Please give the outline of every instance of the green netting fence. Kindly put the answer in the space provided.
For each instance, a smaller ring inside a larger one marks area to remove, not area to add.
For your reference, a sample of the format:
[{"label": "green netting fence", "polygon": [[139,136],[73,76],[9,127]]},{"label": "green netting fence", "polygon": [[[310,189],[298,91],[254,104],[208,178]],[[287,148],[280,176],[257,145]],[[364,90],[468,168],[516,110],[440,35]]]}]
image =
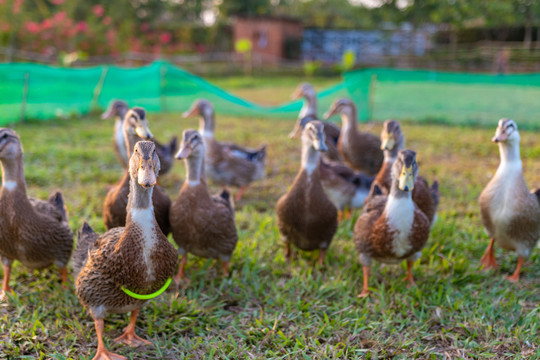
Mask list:
[{"label": "green netting fence", "polygon": [[[301,106],[300,100],[273,107],[262,106],[233,95],[209,83],[203,79],[166,62],[158,61],[147,66],[136,68],[105,66],[86,68],[61,68],[29,63],[16,63],[0,64],[0,126],[26,119],[46,119],[73,114],[85,114],[93,108],[105,108],[112,99],[121,99],[155,112],[184,112],[196,98],[206,98],[214,103],[217,113],[236,116],[277,117],[295,119]],[[493,125],[500,117],[512,117],[524,128],[540,128],[540,123],[537,119],[540,113],[540,74],[507,75],[470,74],[412,70],[374,69],[359,70],[345,73],[342,82],[319,92],[319,112],[324,112],[333,100],[340,97],[350,97],[358,104],[360,120],[393,118],[400,120],[429,121],[452,124]]]}]

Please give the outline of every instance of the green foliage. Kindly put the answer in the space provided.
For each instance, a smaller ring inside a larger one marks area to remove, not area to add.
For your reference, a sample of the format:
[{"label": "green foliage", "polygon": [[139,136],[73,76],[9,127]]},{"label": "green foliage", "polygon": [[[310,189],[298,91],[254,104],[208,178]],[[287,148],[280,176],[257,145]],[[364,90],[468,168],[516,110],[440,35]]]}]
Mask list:
[{"label": "green foliage", "polygon": [[318,69],[322,67],[323,64],[322,61],[304,61],[303,66],[305,75],[309,76],[313,76]]},{"label": "green foliage", "polygon": [[354,66],[356,62],[356,55],[354,51],[350,50],[346,50],[343,54],[342,57],[342,61],[341,63],[343,71],[346,71],[351,70]]},{"label": "green foliage", "polygon": [[250,53],[252,49],[252,45],[251,40],[246,38],[241,38],[243,39],[238,39],[235,44],[235,50],[240,53],[245,54],[246,54]]},{"label": "green foliage", "polygon": [[[162,295],[143,308],[137,322],[137,334],[152,341],[152,346],[133,349],[112,343],[129,321],[127,315],[117,314],[106,317],[104,335],[105,343],[110,349],[130,358],[171,359],[390,359],[433,359],[454,358],[531,359],[540,357],[539,302],[540,252],[537,248],[524,266],[521,283],[511,284],[503,278],[515,269],[516,254],[497,248],[496,257],[502,268],[485,272],[479,270],[479,260],[488,242],[482,227],[477,200],[480,192],[494,172],[499,162],[497,147],[490,142],[494,129],[402,124],[408,147],[418,151],[419,171],[429,182],[438,177],[441,190],[439,216],[421,258],[413,267],[416,285],[410,289],[402,279],[406,270],[404,265],[374,265],[370,284],[373,292],[368,299],[356,299],[362,283],[362,272],[351,237],[358,211],[340,225],[322,268],[313,266],[317,254],[301,252],[291,266],[286,265],[274,211],[275,202],[292,183],[300,163],[300,141],[287,139],[294,120],[223,117],[218,112],[216,132],[218,139],[255,146],[265,142],[268,146],[268,179],[253,183],[237,206],[236,220],[239,236],[238,246],[232,260],[230,278],[223,278],[217,262],[190,256],[186,269],[191,281],[188,287]],[[95,117],[16,125],[15,129],[21,137],[25,151],[25,169],[29,195],[44,198],[56,188],[62,189],[70,218],[70,225],[75,231],[86,219],[99,233],[104,230],[101,212],[108,186],[118,180],[122,173],[111,147],[113,123]],[[57,268],[30,272],[15,261],[11,284],[17,294],[0,306],[0,357],[10,359],[92,359],[97,345],[93,323],[75,295],[72,282],[66,290],[60,286]],[[251,94],[250,99],[264,98],[271,104],[280,103],[292,93],[299,79],[274,77],[270,79],[248,78],[223,79],[216,85],[229,87],[233,92]],[[540,184],[540,145],[534,132],[521,131],[523,165],[527,182],[531,186]],[[151,131],[163,141],[187,128],[197,128],[197,119],[184,119],[176,113],[158,115],[149,113]],[[171,173],[158,180],[170,197],[176,197],[185,173],[183,162],[177,162]],[[379,135],[382,124],[360,125],[362,130]],[[312,78],[317,89],[327,85],[327,79]],[[220,189],[212,184],[211,191],[215,194]]]}]

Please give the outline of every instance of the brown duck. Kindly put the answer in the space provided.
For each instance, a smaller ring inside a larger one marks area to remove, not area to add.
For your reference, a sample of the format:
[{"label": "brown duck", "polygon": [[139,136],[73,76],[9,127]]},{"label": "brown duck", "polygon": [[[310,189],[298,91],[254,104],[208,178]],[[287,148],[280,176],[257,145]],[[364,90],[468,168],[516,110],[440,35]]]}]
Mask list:
[{"label": "brown duck", "polygon": [[150,141],[141,141],[136,144],[129,166],[130,186],[126,226],[114,228],[99,236],[85,223],[79,232],[77,247],[74,254],[73,268],[76,279],[76,294],[94,319],[98,342],[97,352],[94,359],[121,359],[125,357],[110,352],[106,349],[103,340],[104,319],[107,314],[131,312],[130,323],[124,330],[124,334],[114,341],[132,346],[151,344],[135,334],[135,324],[140,309],[148,301],[135,298],[122,291],[122,287],[139,295],[151,294],[163,288],[176,271],[178,257],[173,245],[169,243],[165,235],[161,231],[155,219],[152,203],[152,194],[160,166],[154,143]]},{"label": "brown duck", "polygon": [[337,229],[337,209],[325,194],[321,182],[319,164],[320,152],[326,150],[324,128],[322,122],[314,120],[308,123],[302,133],[302,144],[301,167],[289,191],[278,200],[276,208],[278,228],[286,245],[285,258],[289,261],[292,254],[290,245],[293,244],[302,250],[319,250],[319,265],[323,263],[325,254]]},{"label": "brown duck", "polygon": [[[399,151],[403,149],[405,145],[405,140],[399,122],[392,120],[388,120],[384,122],[381,134],[381,148],[384,152],[384,162],[376,177],[374,182],[384,194],[388,194],[390,190],[392,181],[391,170]],[[439,201],[439,186],[438,181],[434,181],[430,188],[426,179],[419,175],[416,178],[412,195],[413,200],[429,219],[432,226],[436,219],[436,212]],[[376,187],[372,187],[370,194],[366,201],[368,203],[374,195],[373,191]]]},{"label": "brown duck", "polygon": [[[292,95],[293,100],[299,99],[303,97],[305,100],[298,117],[293,130],[289,135],[289,138],[294,138],[299,136],[307,123],[314,120],[319,120],[317,113],[317,95],[315,90],[311,84],[305,82],[300,84]],[[325,143],[328,150],[321,154],[323,158],[329,161],[342,161],[337,147],[338,141],[340,134],[340,128],[333,123],[320,121],[323,123],[325,135]]]},{"label": "brown duck", "polygon": [[341,114],[342,124],[341,133],[338,142],[338,149],[345,164],[354,169],[362,172],[370,176],[375,176],[381,168],[384,157],[381,148],[381,142],[376,136],[370,133],[357,131],[357,110],[355,104],[349,99],[343,98],[335,101],[324,115],[326,119],[337,114]]},{"label": "brown duck", "polygon": [[188,253],[201,257],[218,259],[222,261],[224,274],[228,276],[228,266],[238,239],[235,223],[234,213],[227,190],[218,196],[210,196],[204,176],[205,145],[201,135],[196,130],[185,130],[183,134],[180,150],[176,156],[177,159],[184,159],[187,170],[186,179],[177,198],[173,203],[170,210],[170,221],[174,240],[178,246],[178,252],[182,257],[179,271],[175,279],[177,284],[186,277],[184,271]]},{"label": "brown duck", "polygon": [[[102,119],[108,119],[115,116],[115,123],[113,141],[113,146],[120,162],[125,169],[127,167],[129,159],[129,154],[126,150],[126,145],[123,130],[123,124],[125,116],[130,108],[125,101],[120,100],[116,100],[111,102],[108,109],[101,115]],[[156,150],[162,166],[160,176],[167,174],[171,169],[174,161],[173,157],[177,149],[177,138],[173,137],[167,145],[162,144],[154,138],[152,140],[156,145]],[[145,138],[139,138],[138,141],[143,140],[148,140]]]},{"label": "brown duck", "polygon": [[371,262],[375,260],[391,264],[407,260],[407,278],[409,286],[414,284],[412,273],[412,265],[421,255],[421,251],[428,239],[430,230],[430,223],[427,217],[412,200],[412,192],[418,172],[418,166],[416,162],[416,153],[410,150],[401,150],[398,154],[397,158],[392,167],[392,182],[389,195],[380,195],[373,198],[365,207],[355,225],[353,238],[359,253],[359,259],[363,267],[363,290],[358,297],[363,297],[369,294],[368,284]]},{"label": "brown duck", "polygon": [[[114,187],[110,189],[105,199],[103,211],[103,217],[106,228],[109,229],[120,226],[125,226],[127,213],[126,208],[128,201],[128,196],[130,189],[130,174],[128,168],[121,179]],[[131,155],[134,146],[139,138],[144,138],[151,139],[152,135],[148,127],[148,122],[146,118],[144,109],[136,107],[129,110],[123,123],[123,128],[126,145],[126,151]],[[167,235],[170,231],[169,214],[169,210],[171,202],[167,195],[160,187],[156,185],[153,192],[152,197],[153,204],[157,221],[163,233]]]},{"label": "brown duck", "polygon": [[2,296],[12,290],[9,284],[11,268],[14,260],[18,260],[23,265],[31,269],[42,269],[55,263],[60,269],[64,287],[67,280],[67,265],[71,255],[73,244],[73,234],[69,226],[62,196],[60,192],[56,192],[46,201],[34,199],[27,197],[22,148],[18,135],[12,130],[8,128],[0,128],[0,159],[2,170],[2,187],[0,192],[0,253],[4,274],[2,290]]},{"label": "brown duck", "polygon": [[240,200],[247,187],[252,182],[264,178],[266,173],[265,167],[266,159],[266,146],[264,145],[256,149],[246,148],[233,143],[218,142],[214,137],[215,125],[215,121],[214,108],[208,100],[200,99],[195,101],[190,109],[183,114],[184,117],[199,116],[199,131],[203,138],[205,145],[205,168],[206,176],[216,183],[223,186],[234,186],[240,188],[235,197],[236,202]]},{"label": "brown duck", "polygon": [[518,282],[522,265],[532,252],[540,236],[540,188],[533,193],[529,192],[523,175],[519,144],[520,138],[516,123],[510,119],[501,119],[499,123],[492,141],[498,144],[500,153],[500,164],[494,176],[482,192],[479,199],[482,219],[486,231],[490,237],[490,242],[481,260],[481,264],[488,268],[494,268],[498,266],[495,258],[494,249],[495,243],[504,249],[516,251],[518,255],[517,266],[513,275],[507,277],[509,281]]}]

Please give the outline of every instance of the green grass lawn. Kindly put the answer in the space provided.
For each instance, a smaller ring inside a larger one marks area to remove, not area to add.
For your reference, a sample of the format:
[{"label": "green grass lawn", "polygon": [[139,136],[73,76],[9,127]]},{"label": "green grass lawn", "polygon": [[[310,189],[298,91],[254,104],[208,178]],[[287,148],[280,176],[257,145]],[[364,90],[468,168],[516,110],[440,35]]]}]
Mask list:
[{"label": "green grass lawn", "polygon": [[[352,240],[352,230],[359,211],[340,225],[323,267],[312,268],[317,254],[303,253],[290,267],[285,263],[274,210],[275,203],[291,184],[299,165],[300,141],[287,139],[293,121],[223,117],[217,116],[217,137],[254,146],[265,142],[268,146],[268,178],[251,186],[237,207],[238,245],[233,257],[230,278],[223,278],[214,261],[190,257],[186,270],[191,282],[188,288],[166,293],[144,307],[137,322],[137,333],[153,341],[153,346],[136,349],[115,345],[111,339],[120,335],[129,320],[125,313],[107,317],[104,336],[107,347],[132,359],[207,359],[448,358],[540,358],[540,251],[536,250],[526,264],[519,284],[511,284],[503,278],[515,269],[516,254],[496,250],[500,270],[485,272],[479,270],[479,260],[488,242],[481,223],[477,199],[482,189],[497,169],[499,158],[497,146],[490,142],[498,119],[493,118],[493,129],[403,124],[408,146],[418,152],[420,174],[430,180],[438,178],[441,185],[441,201],[438,218],[422,257],[413,267],[417,286],[406,289],[404,264],[397,266],[374,265],[371,278],[372,294],[366,299],[356,299],[362,285],[362,272]],[[86,219],[99,233],[104,231],[101,212],[108,185],[117,181],[123,174],[112,150],[112,123],[95,117],[15,125],[24,146],[26,173],[29,195],[43,198],[57,188],[62,189],[69,212],[71,226],[75,231]],[[17,295],[0,305],[0,359],[92,359],[97,345],[93,321],[77,300],[72,282],[67,289],[62,289],[57,268],[31,272],[15,262],[11,283]],[[526,180],[530,187],[540,187],[540,146],[535,133],[522,131],[522,156]],[[174,114],[149,115],[150,129],[162,142],[188,128],[197,128],[197,121]],[[257,87],[243,84],[229,84],[230,91],[251,93],[251,99],[266,98],[272,103],[279,103],[289,96],[297,82]],[[171,197],[176,197],[184,176],[184,163],[177,162],[171,173],[159,180]],[[360,126],[378,135],[381,124]]]}]

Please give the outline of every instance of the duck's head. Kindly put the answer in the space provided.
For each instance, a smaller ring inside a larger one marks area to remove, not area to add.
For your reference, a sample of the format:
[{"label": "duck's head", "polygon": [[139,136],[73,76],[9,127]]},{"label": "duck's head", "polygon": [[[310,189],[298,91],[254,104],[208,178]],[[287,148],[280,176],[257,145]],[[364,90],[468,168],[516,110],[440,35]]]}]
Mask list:
[{"label": "duck's head", "polygon": [[292,99],[294,100],[302,98],[302,97],[308,99],[312,99],[316,98],[316,92],[312,85],[310,83],[304,82],[300,84],[299,84],[291,96]]},{"label": "duck's head", "polygon": [[399,151],[398,156],[392,168],[392,178],[397,181],[397,185],[400,190],[409,192],[413,190],[416,178],[418,174],[418,165],[416,161],[416,152],[407,149]]},{"label": "duck's head", "polygon": [[137,183],[144,188],[151,188],[156,184],[158,175],[160,168],[160,162],[156,152],[155,145],[152,141],[138,141],[135,146],[133,153],[130,159],[129,166],[130,172],[132,176],[132,179],[137,179]]},{"label": "duck's head", "polygon": [[355,106],[351,99],[345,98],[341,98],[334,101],[327,112],[324,115],[324,119],[328,119],[333,116],[342,114],[352,116]]},{"label": "duck's head", "polygon": [[204,118],[211,116],[215,112],[213,106],[211,102],[205,99],[197,99],[192,105],[189,110],[185,111],[182,115],[184,118],[196,116],[201,116]]},{"label": "duck's head", "polygon": [[109,119],[109,118],[117,116],[123,119],[129,108],[128,104],[125,101],[121,100],[116,100],[112,102],[111,102],[108,108],[101,116],[102,119]]},{"label": "duck's head", "polygon": [[504,118],[499,120],[498,126],[496,130],[495,135],[492,139],[492,142],[499,143],[512,143],[519,142],[520,136],[517,127],[517,125],[512,119]]},{"label": "duck's head", "polygon": [[144,140],[149,140],[153,138],[153,135],[149,128],[148,121],[146,117],[146,111],[142,108],[138,107],[134,107],[127,112],[124,119],[124,131],[129,135],[135,135]]},{"label": "duck's head", "polygon": [[175,156],[176,159],[182,160],[193,156],[201,159],[204,155],[204,142],[199,132],[195,130],[189,129],[183,132],[179,151]]},{"label": "duck's head", "polygon": [[308,144],[314,148],[315,150],[323,152],[328,150],[328,149],[325,143],[325,138],[324,127],[323,123],[317,120],[315,120],[308,123],[305,127],[302,133],[302,139],[305,144]]},{"label": "duck's head", "polygon": [[21,156],[23,152],[21,143],[19,138],[15,131],[9,128],[0,128],[0,160],[8,160],[15,159]]},{"label": "duck's head", "polygon": [[383,128],[381,132],[381,150],[387,150],[391,151],[395,149],[399,149],[403,148],[404,144],[404,138],[399,122],[392,120],[386,120],[383,125]]}]

